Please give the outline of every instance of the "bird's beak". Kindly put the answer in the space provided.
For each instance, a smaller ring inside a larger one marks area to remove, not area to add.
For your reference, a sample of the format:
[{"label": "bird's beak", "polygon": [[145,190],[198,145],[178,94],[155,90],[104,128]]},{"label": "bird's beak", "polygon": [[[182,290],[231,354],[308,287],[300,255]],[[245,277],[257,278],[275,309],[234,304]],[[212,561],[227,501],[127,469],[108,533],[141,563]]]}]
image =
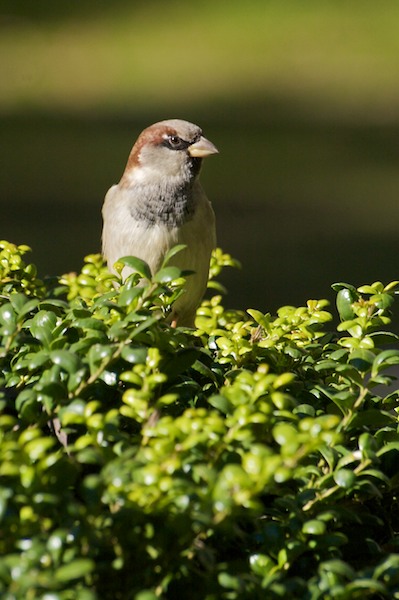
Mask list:
[{"label": "bird's beak", "polygon": [[214,144],[213,144],[208,140],[205,137],[201,136],[199,140],[189,146],[188,151],[191,157],[205,157],[209,155],[218,153],[218,151]]}]

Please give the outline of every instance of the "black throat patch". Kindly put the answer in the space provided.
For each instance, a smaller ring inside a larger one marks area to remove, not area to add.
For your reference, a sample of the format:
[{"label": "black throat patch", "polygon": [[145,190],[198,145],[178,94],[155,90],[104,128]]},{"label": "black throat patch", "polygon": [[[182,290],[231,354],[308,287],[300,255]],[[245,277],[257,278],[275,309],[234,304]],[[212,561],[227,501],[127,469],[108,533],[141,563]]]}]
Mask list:
[{"label": "black throat patch", "polygon": [[142,190],[137,189],[139,199],[130,206],[129,211],[133,219],[140,221],[148,227],[155,225],[165,225],[169,228],[179,227],[193,218],[196,206],[191,184],[183,187],[171,189],[163,189],[159,187],[153,187],[143,186]]}]

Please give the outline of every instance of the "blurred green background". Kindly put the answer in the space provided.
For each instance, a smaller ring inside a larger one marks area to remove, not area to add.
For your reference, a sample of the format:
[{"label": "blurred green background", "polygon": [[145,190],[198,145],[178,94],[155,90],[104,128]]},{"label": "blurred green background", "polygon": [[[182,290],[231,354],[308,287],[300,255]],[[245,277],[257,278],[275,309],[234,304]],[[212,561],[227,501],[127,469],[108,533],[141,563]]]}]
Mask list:
[{"label": "blurred green background", "polygon": [[0,238],[33,246],[32,259],[43,274],[56,274],[80,268],[84,254],[100,251],[101,207],[106,190],[120,178],[132,144],[142,128],[160,119],[178,117],[197,122],[220,150],[220,155],[206,160],[201,178],[217,213],[219,245],[243,262],[243,270],[225,275],[230,294],[226,304],[238,308],[254,307],[271,311],[284,304],[301,304],[309,298],[334,297],[329,285],[336,280],[356,284],[398,278],[399,158],[399,5],[398,1],[256,0],[138,1],[110,0],[0,0],[0,122],[1,151],[0,174]]}]

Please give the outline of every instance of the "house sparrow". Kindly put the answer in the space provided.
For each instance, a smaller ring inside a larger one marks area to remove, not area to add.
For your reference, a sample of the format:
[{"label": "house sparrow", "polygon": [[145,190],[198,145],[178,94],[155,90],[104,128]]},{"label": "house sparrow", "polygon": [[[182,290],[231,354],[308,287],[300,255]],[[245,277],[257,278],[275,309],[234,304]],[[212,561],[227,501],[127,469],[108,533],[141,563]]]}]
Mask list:
[{"label": "house sparrow", "polygon": [[[106,195],[103,207],[103,254],[111,271],[117,259],[126,256],[136,256],[147,262],[153,274],[159,269],[168,250],[177,244],[186,244],[186,248],[174,256],[170,263],[182,269],[195,272],[187,278],[185,292],[175,303],[169,318],[173,325],[193,326],[196,311],[201,301],[207,285],[211,252],[216,243],[215,220],[213,209],[202,188],[199,179],[202,158],[218,152],[217,148],[203,136],[200,127],[184,120],[172,119],[153,124],[141,133],[131,151],[123,176],[118,184],[111,187]],[[132,271],[126,266],[123,270],[124,279]]]}]

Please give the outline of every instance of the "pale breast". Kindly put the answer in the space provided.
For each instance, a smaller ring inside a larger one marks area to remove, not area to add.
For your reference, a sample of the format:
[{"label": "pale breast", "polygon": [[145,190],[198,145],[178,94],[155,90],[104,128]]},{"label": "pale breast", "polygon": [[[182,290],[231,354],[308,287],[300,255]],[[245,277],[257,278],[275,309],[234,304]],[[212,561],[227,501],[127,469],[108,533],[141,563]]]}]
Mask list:
[{"label": "pale breast", "polygon": [[[153,274],[159,269],[168,250],[177,244],[184,244],[188,247],[173,257],[170,263],[184,270],[194,271],[194,275],[187,277],[186,292],[176,303],[174,312],[179,314],[179,324],[192,325],[196,309],[201,301],[206,288],[211,253],[216,244],[215,221],[214,212],[198,181],[195,186],[194,207],[182,224],[171,223],[162,219],[144,218],[137,218],[137,214],[132,209],[131,195],[128,190],[115,186],[110,189],[106,196],[103,208],[103,253],[111,270],[118,259],[124,256],[137,256],[148,263]],[[126,267],[122,273],[126,278],[130,270]]]}]

